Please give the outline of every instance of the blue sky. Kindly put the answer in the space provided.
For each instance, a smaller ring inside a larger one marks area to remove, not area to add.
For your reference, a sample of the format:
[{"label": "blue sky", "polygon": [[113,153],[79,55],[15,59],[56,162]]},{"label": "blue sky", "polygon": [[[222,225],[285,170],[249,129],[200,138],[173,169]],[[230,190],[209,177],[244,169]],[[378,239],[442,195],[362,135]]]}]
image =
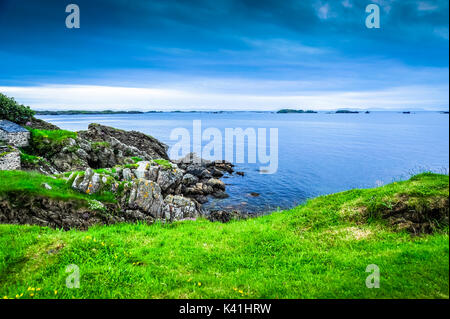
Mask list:
[{"label": "blue sky", "polygon": [[[286,107],[307,109],[370,108],[448,110],[449,9],[448,1],[440,0],[310,0],[153,0],[149,1],[103,0],[42,1],[28,0],[0,0],[0,91],[36,109],[119,109],[154,110],[178,109],[275,110]],[[366,5],[377,3],[381,10],[381,29],[369,29],[365,27]],[[81,29],[67,29],[65,7],[70,3],[78,3],[81,13]]]}]

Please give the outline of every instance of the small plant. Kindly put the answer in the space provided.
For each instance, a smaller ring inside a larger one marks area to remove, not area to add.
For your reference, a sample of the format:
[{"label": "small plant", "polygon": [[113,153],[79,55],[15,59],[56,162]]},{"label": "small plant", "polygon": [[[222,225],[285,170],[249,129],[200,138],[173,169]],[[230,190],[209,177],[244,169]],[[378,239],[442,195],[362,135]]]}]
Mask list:
[{"label": "small plant", "polygon": [[106,207],[99,201],[95,200],[89,200],[88,203],[89,209],[97,211],[106,211]]},{"label": "small plant", "polygon": [[110,143],[103,141],[101,142],[95,142],[91,143],[91,146],[94,151],[97,151],[101,149],[108,148],[110,147]]},{"label": "small plant", "polygon": [[166,169],[171,169],[172,167],[172,163],[170,161],[163,159],[157,159],[153,160],[153,162],[161,166]]},{"label": "small plant", "polygon": [[131,157],[132,160],[136,163],[143,161],[144,160],[139,157]]}]

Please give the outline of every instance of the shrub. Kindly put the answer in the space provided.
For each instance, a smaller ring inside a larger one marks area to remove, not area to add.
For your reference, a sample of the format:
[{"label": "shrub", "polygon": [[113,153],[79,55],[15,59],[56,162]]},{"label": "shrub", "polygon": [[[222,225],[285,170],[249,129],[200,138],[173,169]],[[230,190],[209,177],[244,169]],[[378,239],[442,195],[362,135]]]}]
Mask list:
[{"label": "shrub", "polygon": [[35,112],[28,107],[20,104],[15,101],[14,98],[10,98],[5,95],[0,93],[0,119],[6,119],[15,123],[24,124],[28,121],[34,116]]}]

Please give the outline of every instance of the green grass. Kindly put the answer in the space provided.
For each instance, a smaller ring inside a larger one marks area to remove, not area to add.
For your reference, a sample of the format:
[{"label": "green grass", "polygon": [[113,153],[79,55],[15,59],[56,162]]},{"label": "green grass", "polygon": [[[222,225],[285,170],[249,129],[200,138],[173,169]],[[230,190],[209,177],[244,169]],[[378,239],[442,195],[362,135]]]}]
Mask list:
[{"label": "green grass", "polygon": [[[405,232],[396,232],[373,214],[369,219],[354,217],[363,206],[370,213],[382,204],[387,205],[403,195],[409,195],[411,201],[421,199],[425,201],[449,194],[448,175],[421,174],[408,181],[396,183],[373,189],[351,191],[315,198],[296,208],[253,219],[231,222],[227,224],[213,223],[202,219],[168,224],[157,223],[153,225],[125,224],[92,227],[86,232],[72,230],[67,232],[34,226],[0,225],[0,297],[41,298],[449,298],[449,248],[448,225],[431,235],[413,236]],[[68,289],[65,285],[66,276],[65,269],[70,263],[80,266],[80,289]],[[368,289],[364,283],[368,274],[364,271],[369,264],[379,265],[381,277],[379,289]]]},{"label": "green grass", "polygon": [[40,159],[38,156],[30,155],[24,152],[22,152],[21,151],[20,156],[22,163],[24,162],[32,164],[36,164],[39,163]]},{"label": "green grass", "polygon": [[[25,149],[29,151],[27,152],[36,155],[44,156],[48,158],[57,153],[60,152],[69,138],[73,139],[77,139],[77,134],[78,133],[64,130],[46,130],[34,129],[28,128],[31,133],[31,141],[30,146]],[[78,146],[74,145],[74,146],[68,148],[69,151],[74,152],[77,150]]]},{"label": "green grass", "polygon": [[172,168],[172,165],[170,161],[163,159],[157,159],[153,160],[153,162],[163,167],[164,168],[168,169]]},{"label": "green grass", "polygon": [[143,161],[143,159],[139,157],[131,157],[132,160],[136,163]]},{"label": "green grass", "polygon": [[[58,178],[54,179],[48,176],[40,174],[36,172],[14,171],[0,171],[0,194],[11,193],[26,193],[31,195],[40,196],[64,200],[79,200],[87,202],[92,199],[109,202],[114,202],[115,198],[112,193],[94,194],[91,195],[83,194],[72,189],[70,184],[66,183],[65,179]],[[48,190],[41,186],[45,182],[53,188]]]},{"label": "green grass", "polygon": [[75,132],[64,130],[47,130],[33,129],[29,129],[31,133],[33,139],[47,139],[51,141],[60,142],[61,142],[68,138],[76,139],[77,137],[77,133]]}]

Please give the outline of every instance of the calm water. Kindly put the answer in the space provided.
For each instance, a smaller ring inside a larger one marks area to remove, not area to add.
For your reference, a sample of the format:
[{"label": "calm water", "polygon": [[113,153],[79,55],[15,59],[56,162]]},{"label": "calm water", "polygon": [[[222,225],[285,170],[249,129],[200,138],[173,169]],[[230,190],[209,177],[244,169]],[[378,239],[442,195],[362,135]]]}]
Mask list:
[{"label": "calm water", "polygon": [[[324,114],[223,113],[219,114],[197,113],[157,113],[141,115],[88,115],[66,116],[41,116],[41,118],[67,130],[86,130],[89,123],[94,122],[127,130],[137,130],[152,135],[172,147],[177,141],[169,139],[172,129],[180,127],[188,129],[192,133],[193,120],[201,120],[203,129],[210,127],[218,128],[224,135],[225,128],[279,128],[279,161],[277,174],[269,175],[258,174],[261,164],[237,164],[236,170],[245,172],[245,177],[234,176],[224,179],[230,199],[212,200],[206,206],[237,208],[250,211],[268,211],[278,208],[287,208],[292,207],[312,197],[355,188],[367,188],[406,178],[412,173],[428,170],[447,173],[449,166],[449,115],[430,112],[419,112],[415,114],[404,114],[392,112],[373,112],[369,114]],[[251,192],[261,193],[259,197],[250,197]]]}]

